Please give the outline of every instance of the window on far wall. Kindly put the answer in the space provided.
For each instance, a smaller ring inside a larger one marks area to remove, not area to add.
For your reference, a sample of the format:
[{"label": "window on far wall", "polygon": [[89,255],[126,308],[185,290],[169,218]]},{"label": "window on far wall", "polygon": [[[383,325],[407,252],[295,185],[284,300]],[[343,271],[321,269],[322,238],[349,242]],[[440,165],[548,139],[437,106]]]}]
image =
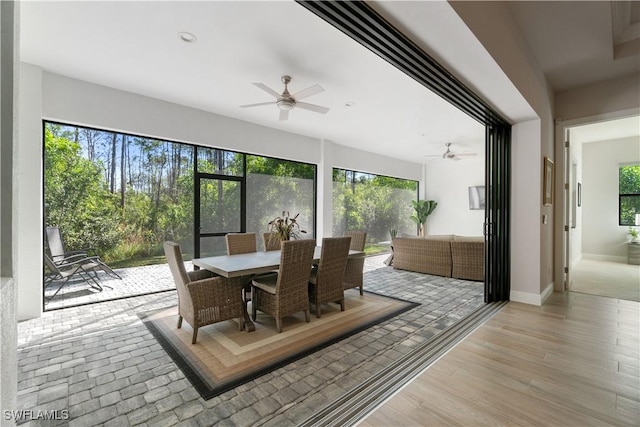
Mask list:
[{"label": "window on far wall", "polygon": [[635,225],[636,214],[640,214],[640,164],[633,165],[621,165],[619,168],[619,225],[624,226],[631,226]]},{"label": "window on far wall", "polygon": [[[367,232],[368,245],[391,240],[390,230],[396,230],[397,234],[416,234],[416,224],[411,221],[410,217],[413,211],[411,201],[417,199],[418,193],[418,183],[417,181],[333,168],[333,236],[341,236],[347,230],[363,230]],[[371,248],[371,252],[366,246],[367,253],[373,253],[375,248]],[[388,245],[381,248],[388,251]]]}]

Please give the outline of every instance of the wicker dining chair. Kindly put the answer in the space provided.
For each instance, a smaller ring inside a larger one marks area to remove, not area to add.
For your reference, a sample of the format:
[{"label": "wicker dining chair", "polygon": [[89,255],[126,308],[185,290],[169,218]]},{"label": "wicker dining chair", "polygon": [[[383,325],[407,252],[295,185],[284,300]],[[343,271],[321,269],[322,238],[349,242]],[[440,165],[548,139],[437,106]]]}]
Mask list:
[{"label": "wicker dining chair", "polygon": [[308,294],[308,287],[315,246],[315,240],[306,239],[286,241],[282,243],[280,263],[278,272],[252,280],[252,319],[256,322],[257,310],[274,317],[276,321],[276,328],[278,332],[282,332],[282,318],[303,311],[307,322],[310,322],[310,314]]},{"label": "wicker dining chair", "polygon": [[333,237],[331,238],[323,238],[321,255],[317,270],[310,276],[310,289],[309,291],[311,302],[315,307],[317,317],[321,318],[321,305],[332,302],[340,303],[341,311],[345,311],[343,280],[348,258],[351,237]]},{"label": "wicker dining chair", "polygon": [[[359,288],[360,295],[363,295],[363,273],[365,258],[363,253],[362,255],[349,257],[345,271],[343,283],[343,289]],[[346,231],[343,235],[351,237],[350,250],[364,251],[367,233],[362,231]]]},{"label": "wicker dining chair", "polygon": [[242,278],[232,278],[228,279],[214,274],[206,270],[201,270],[186,272],[180,246],[174,242],[166,241],[164,245],[165,254],[176,285],[178,296],[178,318],[177,329],[181,328],[183,318],[193,327],[192,345],[196,343],[198,331],[200,327],[227,320],[238,319],[240,331],[244,329],[244,316],[246,312],[241,296]]},{"label": "wicker dining chair", "polygon": [[262,235],[263,243],[264,247],[264,251],[272,251],[281,249],[281,241],[278,237],[276,233],[270,232],[264,232]]},{"label": "wicker dining chair", "polygon": [[[257,252],[256,233],[228,233],[225,237],[228,255],[232,255]],[[245,307],[251,299],[251,281],[254,276],[243,276],[244,282],[243,298]]]},{"label": "wicker dining chair", "polygon": [[227,248],[227,254],[230,255],[257,252],[256,235],[255,233],[229,233],[225,236]]}]

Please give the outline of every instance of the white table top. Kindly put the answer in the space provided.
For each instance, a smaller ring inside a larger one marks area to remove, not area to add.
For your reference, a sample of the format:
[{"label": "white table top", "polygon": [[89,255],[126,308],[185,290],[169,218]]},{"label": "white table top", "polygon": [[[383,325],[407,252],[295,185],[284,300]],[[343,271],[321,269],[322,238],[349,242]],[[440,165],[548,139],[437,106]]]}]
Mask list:
[{"label": "white table top", "polygon": [[[192,262],[195,266],[211,271],[217,274],[228,278],[265,273],[278,269],[280,264],[280,251],[262,251],[250,253],[233,255],[226,255],[193,259]],[[314,251],[314,261],[319,261],[321,253],[321,247],[316,247]],[[364,256],[364,252],[359,251],[349,250],[349,257]]]}]

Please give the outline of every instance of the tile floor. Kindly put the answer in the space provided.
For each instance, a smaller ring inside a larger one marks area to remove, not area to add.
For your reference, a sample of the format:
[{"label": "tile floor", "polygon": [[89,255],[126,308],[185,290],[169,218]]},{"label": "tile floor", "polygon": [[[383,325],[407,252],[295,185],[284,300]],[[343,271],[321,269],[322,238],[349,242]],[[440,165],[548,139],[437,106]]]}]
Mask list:
[{"label": "tile floor", "polygon": [[19,323],[19,369],[18,410],[68,410],[69,420],[33,420],[20,423],[27,426],[53,425],[86,426],[212,426],[294,426],[307,419],[318,409],[341,396],[349,390],[483,304],[483,284],[396,270],[383,264],[385,255],[367,258],[365,269],[365,290],[417,302],[421,305],[396,317],[209,400],[203,400],[138,318],[138,313],[176,304],[176,295],[173,291],[46,312],[41,318]]}]

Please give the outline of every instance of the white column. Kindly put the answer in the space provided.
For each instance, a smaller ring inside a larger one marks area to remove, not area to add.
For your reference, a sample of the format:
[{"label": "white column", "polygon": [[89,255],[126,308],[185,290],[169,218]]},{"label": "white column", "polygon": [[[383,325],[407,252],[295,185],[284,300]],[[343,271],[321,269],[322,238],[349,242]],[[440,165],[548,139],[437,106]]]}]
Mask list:
[{"label": "white column", "polygon": [[320,161],[318,167],[317,188],[317,214],[318,218],[317,231],[317,239],[320,244],[322,237],[331,237],[333,228],[333,177],[332,173],[333,165],[333,143],[326,140],[321,140]]}]

